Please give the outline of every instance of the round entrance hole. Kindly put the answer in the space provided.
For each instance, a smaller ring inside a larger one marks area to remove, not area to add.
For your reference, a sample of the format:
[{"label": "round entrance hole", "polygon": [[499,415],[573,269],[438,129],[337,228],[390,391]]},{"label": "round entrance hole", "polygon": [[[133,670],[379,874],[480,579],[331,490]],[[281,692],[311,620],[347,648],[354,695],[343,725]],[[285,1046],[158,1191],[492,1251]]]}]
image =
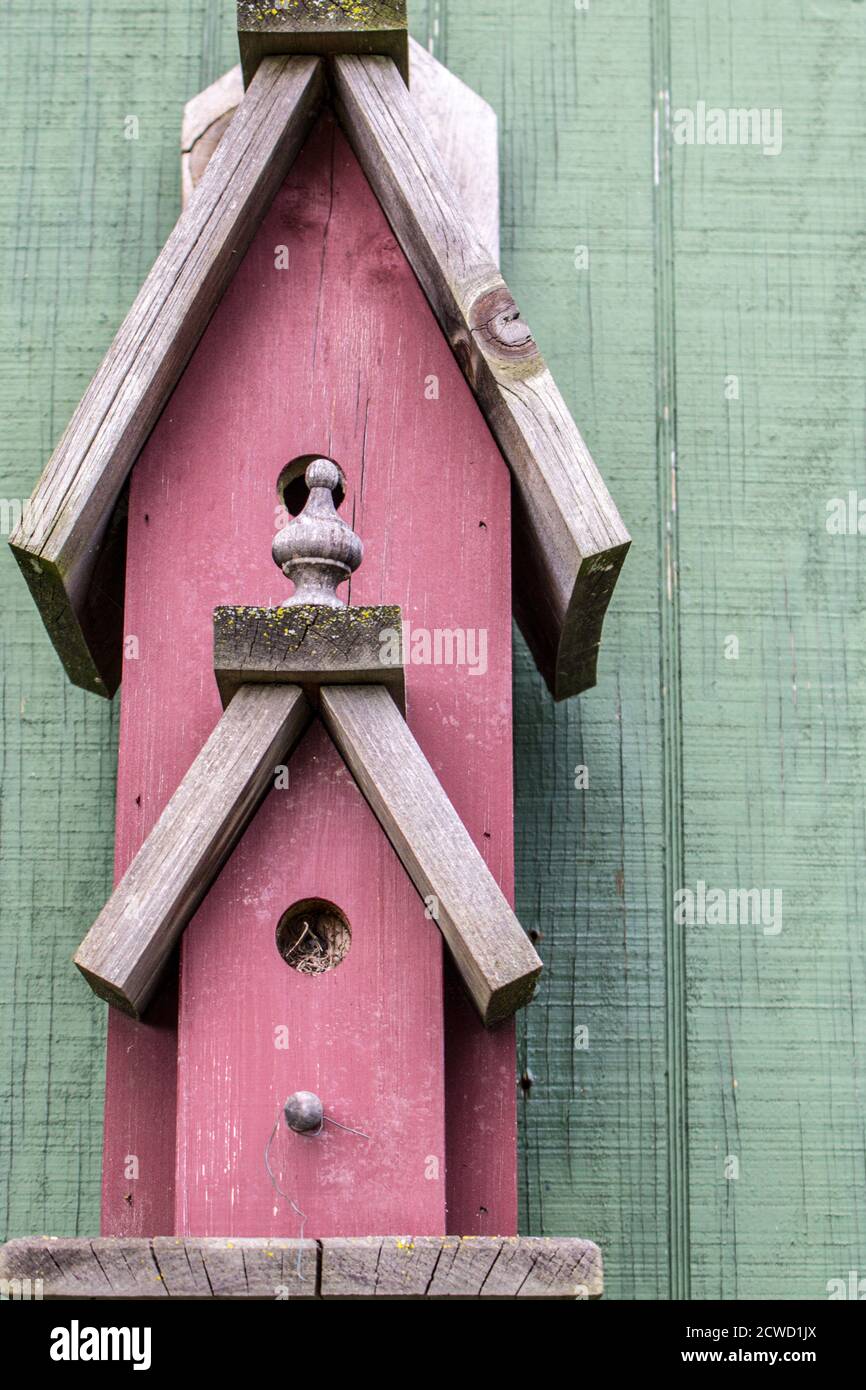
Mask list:
[{"label": "round entrance hole", "polygon": [[[281,472],[277,481],[277,494],[282,504],[291,516],[298,516],[305,507],[309,492],[304,476],[308,465],[318,459],[328,457],[322,454],[310,454],[296,457],[286,464]],[[340,480],[333,494],[335,507],[339,509],[345,499],[345,476],[340,466],[336,465],[340,472]],[[327,459],[330,463],[336,461]]]},{"label": "round entrance hole", "polygon": [[315,975],[334,969],[345,958],[351,943],[351,929],[345,914],[334,904],[322,899],[303,899],[291,906],[281,917],[276,930],[276,945],[281,956],[287,964],[300,973]]}]

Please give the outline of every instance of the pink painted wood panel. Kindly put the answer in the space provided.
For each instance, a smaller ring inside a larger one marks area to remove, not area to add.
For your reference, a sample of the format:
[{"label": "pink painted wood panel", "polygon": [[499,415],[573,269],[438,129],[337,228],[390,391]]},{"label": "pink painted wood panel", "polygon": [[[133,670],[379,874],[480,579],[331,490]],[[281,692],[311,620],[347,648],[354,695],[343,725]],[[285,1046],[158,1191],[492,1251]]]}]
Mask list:
[{"label": "pink painted wood panel", "polygon": [[[306,1214],[306,1235],[364,1235],[372,1231],[445,1230],[442,952],[410,881],[321,724],[316,722],[291,760],[290,788],[273,792],[189,931],[183,955],[176,1217],[178,1231],[195,1234],[298,1234],[298,1220],[266,1179],[262,1152],[282,1100],[300,1088],[320,1095],[328,1116],[369,1136],[367,1140],[327,1123],[320,1137],[297,1136],[281,1123],[270,1160],[278,1184]],[[324,896],[341,907],[352,927],[352,947],[338,968],[318,976],[301,975],[279,959],[274,944],[275,924],[293,901]]]},{"label": "pink painted wood panel", "polygon": [[[118,801],[118,843],[131,844],[159,811],[219,716],[210,649],[210,614],[215,603],[278,603],[289,589],[268,556],[275,525],[275,481],[289,458],[318,451],[335,458],[348,476],[345,511],[366,543],[365,561],[352,582],[352,602],[400,602],[413,630],[462,632],[477,667],[413,664],[408,671],[408,716],[414,732],[504,890],[512,893],[511,638],[508,474],[447,345],[341,132],[324,117],[276,199],[135,470],[130,502],[126,632],[138,638],[138,657],[125,662]],[[177,1067],[176,1229],[191,1234],[294,1234],[299,1221],[267,1183],[262,1153],[279,1102],[296,1087],[317,1090],[334,1118],[367,1131],[369,1141],[332,1128],[316,1141],[278,1132],[274,1170],[306,1214],[308,1235],[454,1230],[506,1234],[516,1229],[514,1027],[488,1032],[450,989],[443,1028],[442,941],[346,770],[317,724],[291,759],[289,789],[271,793],[185,935],[182,951]],[[353,945],[343,964],[327,975],[305,978],[285,965],[274,948],[275,922],[292,901],[314,894],[336,901],[353,923]],[[112,1024],[108,1091],[138,1114],[141,1131],[152,1121],[136,1049],[125,1053],[120,1021]],[[134,1217],[114,1205],[104,1227],[132,1232]],[[164,1056],[155,1066],[169,1098],[173,1082]],[[108,1133],[105,1165],[117,1163],[118,1134]],[[289,1049],[274,1046],[278,1026],[289,1029]]]},{"label": "pink painted wood panel", "polygon": [[[108,1009],[102,1186],[101,1229],[103,1235],[169,1235],[174,1233],[178,981],[177,958],[173,958],[144,1021],[137,1023],[113,1009]],[[197,752],[187,739],[187,762],[163,758],[160,721],[150,726],[144,721],[153,717],[147,699],[150,676],[138,661],[127,660],[124,673],[117,789],[114,882],[119,882]],[[133,599],[140,588],[134,553],[127,573],[127,587]],[[159,676],[155,677],[153,698],[159,699]]]},{"label": "pink painted wood panel", "polygon": [[152,1003],[145,1022],[137,1023],[113,1010],[109,1010],[104,1118],[101,1230],[103,1235],[173,1235],[176,1134],[177,1012],[177,963],[172,962],[164,985]]}]

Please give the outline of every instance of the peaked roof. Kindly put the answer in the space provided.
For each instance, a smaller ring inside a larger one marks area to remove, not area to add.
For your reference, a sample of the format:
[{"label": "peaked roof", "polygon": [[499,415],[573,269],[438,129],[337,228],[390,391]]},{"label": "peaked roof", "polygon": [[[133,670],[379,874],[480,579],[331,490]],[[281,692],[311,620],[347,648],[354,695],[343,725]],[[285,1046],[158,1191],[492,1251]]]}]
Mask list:
[{"label": "peaked roof", "polygon": [[[630,538],[564,401],[489,251],[466,217],[422,115],[392,58],[346,54],[330,59],[329,76],[337,114],[496,439],[514,478],[515,613],[554,698],[564,698],[594,684],[602,622]],[[316,57],[264,56],[196,192],[165,245],[51,458],[10,542],[70,679],[85,688],[110,697],[120,681],[123,516],[118,504],[131,469],[262,217],[311,128],[326,93],[324,64]]]},{"label": "peaked roof", "polygon": [[[270,788],[275,765],[286,761],[314,714],[304,693],[311,671],[322,720],[384,831],[442,933],[484,1024],[502,1022],[531,999],[541,967],[540,959],[402,716],[402,665],[391,670],[391,685],[384,685],[378,642],[381,627],[400,630],[400,609],[326,609],[316,607],[216,610],[217,662],[237,677],[238,654],[243,654],[242,685],[230,693],[228,707],[77,951],[74,961],[97,995],[127,1014],[138,1018],[149,1003],[174,947]],[[297,633],[274,666],[267,627],[285,632],[295,622]],[[240,614],[236,638],[228,633],[225,618]]]}]

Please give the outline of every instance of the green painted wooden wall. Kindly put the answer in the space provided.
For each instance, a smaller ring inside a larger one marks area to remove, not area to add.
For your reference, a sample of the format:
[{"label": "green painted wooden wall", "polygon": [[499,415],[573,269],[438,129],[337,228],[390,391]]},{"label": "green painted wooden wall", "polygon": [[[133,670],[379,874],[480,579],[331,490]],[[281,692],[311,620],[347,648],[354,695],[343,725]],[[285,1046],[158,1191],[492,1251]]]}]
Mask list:
[{"label": "green painted wooden wall", "polygon": [[[828,534],[827,502],[858,488],[865,498],[866,4],[836,0],[411,0],[414,33],[498,108],[503,142],[503,265],[636,538],[607,626],[600,688],[565,707],[552,707],[519,640],[516,653],[517,831],[520,917],[543,934],[544,988],[522,1024],[521,1229],[592,1236],[604,1246],[611,1297],[825,1298],[827,1280],[866,1270],[864,886],[865,536]],[[119,9],[107,0],[60,0],[39,16],[22,0],[2,5],[4,137],[0,146],[3,505],[26,496],[178,212],[178,122],[183,101],[235,61],[231,7],[206,0],[149,0]],[[0,1235],[97,1230],[104,1014],[68,962],[110,886],[117,709],[68,687],[10,556],[0,555],[3,722],[0,885]],[[701,880],[712,887],[780,890],[783,926],[674,924],[674,893]],[[676,143],[677,112],[706,106],[782,109],[782,149]],[[139,117],[139,139],[124,138],[126,116]],[[589,789],[574,787],[579,765],[588,767]]]}]

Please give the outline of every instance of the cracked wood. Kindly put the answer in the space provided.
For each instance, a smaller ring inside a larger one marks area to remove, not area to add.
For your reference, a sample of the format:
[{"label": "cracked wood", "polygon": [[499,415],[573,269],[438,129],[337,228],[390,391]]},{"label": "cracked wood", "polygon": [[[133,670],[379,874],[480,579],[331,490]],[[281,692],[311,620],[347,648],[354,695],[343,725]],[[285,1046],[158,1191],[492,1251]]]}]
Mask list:
[{"label": "cracked wood", "polygon": [[214,669],[224,706],[242,683],[277,682],[299,684],[314,702],[321,683],[386,684],[402,712],[405,706],[401,611],[397,605],[333,608],[323,605],[311,604],[270,608],[225,605],[214,609]]},{"label": "cracked wood", "polygon": [[446,1299],[532,1299],[577,1301],[602,1297],[603,1271],[600,1248],[580,1238],[404,1236],[311,1239],[203,1238],[169,1236],[148,1238],[20,1238],[0,1247],[0,1278],[15,1286],[30,1281],[45,1300],[252,1300],[321,1299],[352,1300],[372,1297],[397,1300]]},{"label": "cracked wood", "polygon": [[[409,37],[411,99],[432,136],[438,154],[459,195],[461,203],[493,259],[498,263],[500,254],[498,120],[494,108],[441,63],[426,48]],[[191,196],[244,94],[241,67],[237,64],[185,105],[182,138],[181,167],[184,207]]]}]

